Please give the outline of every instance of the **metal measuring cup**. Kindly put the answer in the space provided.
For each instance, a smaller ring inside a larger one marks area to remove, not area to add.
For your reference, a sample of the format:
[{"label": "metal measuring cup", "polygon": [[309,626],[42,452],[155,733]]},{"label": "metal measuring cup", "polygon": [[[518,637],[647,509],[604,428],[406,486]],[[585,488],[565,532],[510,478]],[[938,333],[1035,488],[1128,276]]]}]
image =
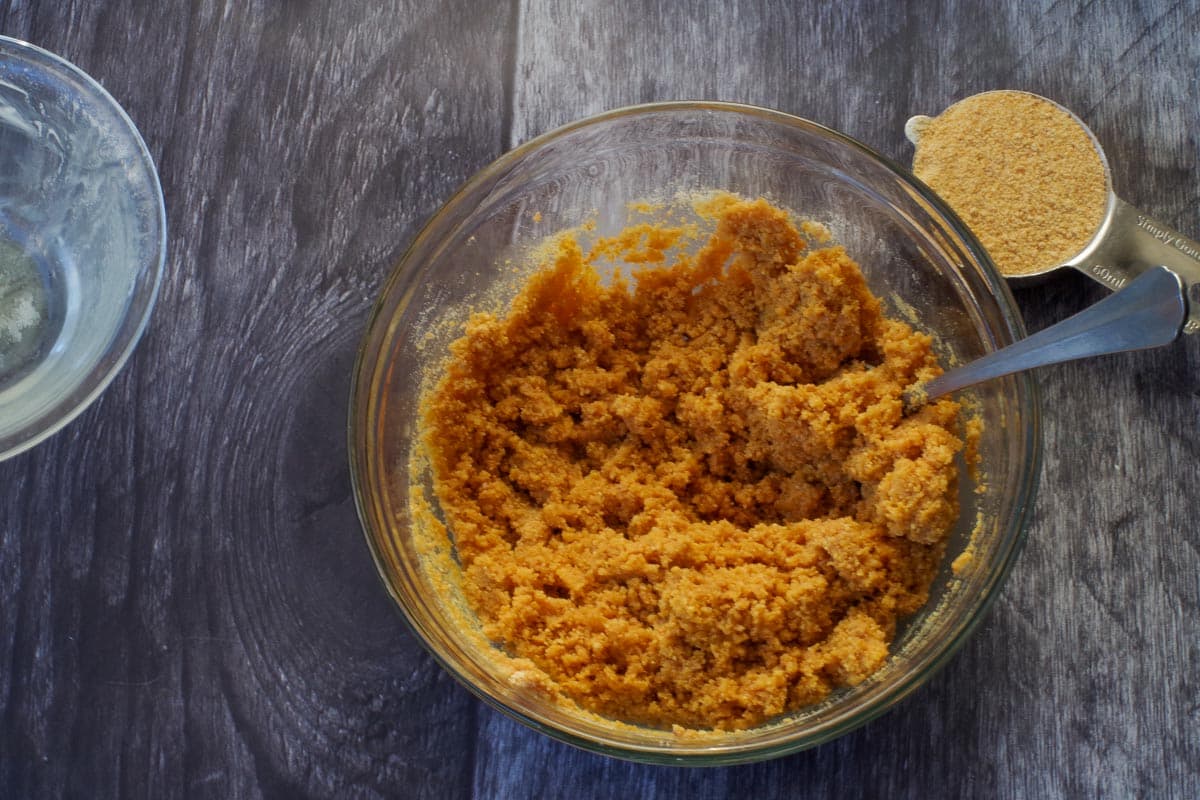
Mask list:
[{"label": "metal measuring cup", "polygon": [[[1113,188],[1111,168],[1099,141],[1087,125],[1068,109],[1040,95],[1025,93],[1051,104],[1064,112],[1088,135],[1103,166],[1107,193],[1105,214],[1088,244],[1078,253],[1064,263],[1038,271],[1005,277],[1016,286],[1032,284],[1063,268],[1073,268],[1113,290],[1119,290],[1140,274],[1156,266],[1164,266],[1179,276],[1188,308],[1188,316],[1183,328],[1184,333],[1200,333],[1200,244],[1148,216],[1117,196]],[[906,137],[915,145],[930,117],[918,115],[909,119],[905,126]]]}]

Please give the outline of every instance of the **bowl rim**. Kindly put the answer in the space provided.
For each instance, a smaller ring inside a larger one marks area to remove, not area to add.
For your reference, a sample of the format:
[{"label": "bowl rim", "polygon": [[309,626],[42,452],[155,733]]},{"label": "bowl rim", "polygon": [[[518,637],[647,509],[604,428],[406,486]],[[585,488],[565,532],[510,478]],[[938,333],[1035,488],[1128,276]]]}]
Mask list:
[{"label": "bowl rim", "polygon": [[33,448],[72,422],[100,396],[128,361],[143,335],[157,301],[165,270],[168,235],[165,202],[159,175],[152,156],[136,125],[122,106],[99,82],[78,66],[53,52],[16,37],[0,35],[0,58],[20,60],[59,80],[74,80],[93,95],[98,104],[113,113],[120,124],[113,134],[131,144],[135,157],[131,165],[148,184],[153,217],[157,234],[156,253],[142,277],[135,281],[129,299],[129,305],[109,347],[92,367],[69,391],[21,429],[0,436],[0,462]]},{"label": "bowl rim", "polygon": [[[584,750],[635,762],[681,766],[720,766],[754,762],[792,754],[835,739],[883,715],[928,682],[957,653],[992,607],[1023,545],[1034,506],[1042,462],[1041,403],[1037,386],[1028,372],[1014,375],[1017,403],[1030,414],[1022,442],[1028,458],[1014,492],[1016,511],[1001,535],[1010,543],[991,569],[988,580],[980,587],[975,608],[922,667],[895,685],[876,702],[847,717],[832,720],[819,730],[774,743],[699,744],[691,751],[647,744],[611,745],[539,720],[511,707],[473,683],[430,644],[421,621],[414,616],[389,579],[384,555],[375,539],[368,492],[373,466],[367,457],[370,416],[356,413],[383,373],[382,365],[369,361],[371,340],[382,324],[386,330],[392,321],[383,318],[389,299],[404,278],[412,256],[422,250],[443,219],[477,189],[501,178],[528,155],[577,131],[620,118],[661,112],[704,111],[756,117],[786,126],[802,128],[839,143],[878,163],[913,190],[954,231],[979,267],[987,289],[994,296],[1006,331],[1014,340],[1025,337],[1024,323],[1010,288],[974,234],[937,194],[902,165],[846,134],[803,117],[756,105],[712,100],[677,100],[627,105],[577,119],[532,138],[507,151],[475,173],[450,196],[418,231],[384,281],[367,321],[351,377],[347,437],[352,487],[361,527],[379,577],[407,625],[434,660],[473,695],[510,718],[549,737]],[[402,293],[411,295],[412,285]],[[404,296],[398,306],[408,304]]]}]

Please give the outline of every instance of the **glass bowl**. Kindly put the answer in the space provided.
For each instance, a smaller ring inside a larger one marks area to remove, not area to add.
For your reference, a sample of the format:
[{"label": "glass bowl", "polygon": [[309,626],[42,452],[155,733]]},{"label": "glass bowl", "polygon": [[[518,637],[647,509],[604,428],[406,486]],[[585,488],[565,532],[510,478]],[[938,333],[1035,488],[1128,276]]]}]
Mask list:
[{"label": "glass bowl", "polygon": [[11,456],[35,445],[73,419],[101,393],[131,354],[151,313],[162,274],[166,243],[165,209],[159,181],[149,152],[128,116],[97,82],[58,56],[22,41],[0,36],[0,459]]},{"label": "glass bowl", "polygon": [[[537,691],[508,679],[455,587],[452,547],[430,542],[417,497],[430,497],[429,475],[420,458],[419,399],[472,305],[512,296],[517,277],[533,269],[525,251],[547,235],[593,219],[597,234],[614,233],[627,223],[629,202],[651,199],[670,201],[677,193],[725,190],[751,198],[763,196],[803,218],[825,223],[861,266],[871,288],[893,314],[906,314],[934,337],[944,363],[971,359],[1023,337],[1022,321],[1007,287],[976,240],[936,196],[910,174],[852,139],[803,119],[753,107],[716,103],[666,103],[617,110],[566,126],[517,148],[472,178],[421,231],[386,283],[361,346],[353,382],[349,426],[349,449],[356,500],[370,548],[385,585],[415,632],[445,668],[481,699],[541,732],[589,750],[640,761],[674,764],[728,764],[778,756],[828,741],[881,714],[923,684],[962,644],[998,592],[1022,541],[1036,486],[1040,451],[1039,405],[1028,375],[995,380],[968,395],[982,422],[980,475],[964,469],[960,487],[962,515],[950,538],[947,557],[923,610],[901,623],[885,666],[858,686],[835,691],[827,700],[747,731],[689,736],[607,720],[553,703]],[[970,547],[969,564],[955,572],[949,564]]]}]

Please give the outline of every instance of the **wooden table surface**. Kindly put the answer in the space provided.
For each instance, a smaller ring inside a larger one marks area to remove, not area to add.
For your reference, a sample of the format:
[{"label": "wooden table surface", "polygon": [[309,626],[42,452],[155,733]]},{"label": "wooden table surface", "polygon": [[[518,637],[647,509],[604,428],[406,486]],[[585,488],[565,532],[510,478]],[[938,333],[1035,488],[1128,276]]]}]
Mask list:
[{"label": "wooden table surface", "polygon": [[[645,100],[712,98],[770,106],[830,125],[906,163],[905,119],[990,87],[1032,90],[1063,102],[1091,125],[1109,154],[1119,194],[1154,217],[1200,237],[1200,4],[1197,0],[1015,4],[851,2],[825,4],[759,0],[720,3],[419,0],[11,0],[0,5],[0,31],[58,52],[101,81],[136,121],[160,170],[171,229],[166,275],[154,317],[132,360],[92,408],[45,444],[0,464],[0,797],[406,797],[433,798],[746,797],[1200,797],[1200,336],[1154,351],[1049,368],[1037,374],[1044,398],[1045,463],[1029,540],[999,601],[963,651],[921,690],[880,719],[828,745],[776,761],[719,770],[646,767],[580,752],[531,732],[475,700],[434,663],[403,623],[377,578],[356,519],[344,446],[349,374],[367,314],[385,277],[418,228],[464,180],[511,146],[583,115]],[[1102,298],[1101,288],[1073,273],[1016,294],[1032,330]]]}]

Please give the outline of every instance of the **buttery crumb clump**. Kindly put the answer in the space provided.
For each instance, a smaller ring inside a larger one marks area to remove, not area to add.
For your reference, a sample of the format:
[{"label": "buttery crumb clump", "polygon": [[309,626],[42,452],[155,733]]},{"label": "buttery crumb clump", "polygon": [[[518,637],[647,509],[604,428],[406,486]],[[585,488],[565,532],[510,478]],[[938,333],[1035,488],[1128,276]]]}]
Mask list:
[{"label": "buttery crumb clump", "polygon": [[[905,387],[940,373],[928,337],[883,316],[857,265],[817,227],[809,243],[785,213],[767,203],[718,194],[697,207],[714,225],[692,255],[682,245],[689,232],[638,224],[585,250],[569,235],[557,239],[546,264],[523,288],[505,317],[478,312],[453,347],[443,378],[424,400],[425,439],[438,498],[461,562],[463,589],[486,634],[514,658],[535,666],[560,693],[585,709],[627,722],[681,729],[744,729],[822,699],[835,688],[859,683],[884,664],[897,619],[923,606],[957,513],[955,457],[962,447],[956,402],[942,399],[905,418],[900,395]],[[647,265],[604,286],[595,267],[602,261]]]},{"label": "buttery crumb clump", "polygon": [[1060,266],[1076,255],[1091,241],[1104,216],[1108,199],[1108,187],[1104,162],[1088,130],[1066,110],[1039,96],[1023,92],[1003,90],[981,93],[957,102],[938,116],[917,127],[913,171],[947,202],[979,238],[1004,275],[1029,274]]}]

